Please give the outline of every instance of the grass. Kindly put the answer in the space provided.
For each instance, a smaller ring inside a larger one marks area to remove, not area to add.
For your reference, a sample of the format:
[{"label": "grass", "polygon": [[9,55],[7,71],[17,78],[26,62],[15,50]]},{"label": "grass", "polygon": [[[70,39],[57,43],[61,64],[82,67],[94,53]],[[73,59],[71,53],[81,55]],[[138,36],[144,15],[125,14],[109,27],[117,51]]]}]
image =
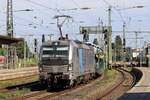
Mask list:
[{"label": "grass", "polygon": [[80,99],[82,99],[88,95],[88,91],[86,91],[82,93],[80,97]]},{"label": "grass", "polygon": [[104,83],[106,82],[102,82],[100,81],[96,83],[96,85],[103,86],[107,85]]},{"label": "grass", "polygon": [[116,71],[114,70],[108,70],[107,73],[107,75],[105,76],[109,77],[113,77],[116,73]]},{"label": "grass", "polygon": [[[27,67],[32,66],[37,64],[34,62],[22,62],[21,64],[20,62],[21,67]],[[17,66],[19,66],[19,63],[18,64]]]},{"label": "grass", "polygon": [[125,84],[129,83],[131,81],[129,80],[125,80]]},{"label": "grass", "polygon": [[[15,66],[11,66],[12,70],[13,69],[19,68],[26,67],[36,66],[36,62],[18,62],[18,64],[17,62]],[[2,63],[3,67],[2,65],[2,68],[6,69],[7,67],[6,63]]]},{"label": "grass", "polygon": [[108,78],[108,82],[113,82],[114,81],[114,77],[117,72],[114,70],[108,70],[106,76]]},{"label": "grass", "polygon": [[118,73],[114,70],[108,70],[106,75],[107,79],[106,81],[100,81],[96,83],[96,85],[103,86],[105,86],[107,81],[108,83],[109,81],[109,83],[114,81],[115,74]]},{"label": "grass", "polygon": [[30,89],[26,88],[24,88],[20,90],[18,89],[14,92],[8,92],[0,93],[0,99],[5,99],[13,97],[20,95],[22,95],[30,92]]},{"label": "grass", "polygon": [[114,78],[114,77],[110,78],[109,77],[108,82],[113,82]]},{"label": "grass", "polygon": [[131,71],[132,71],[132,67],[130,66],[131,67],[127,67],[126,70]]},{"label": "grass", "polygon": [[0,87],[5,87],[15,85],[21,84],[29,82],[37,81],[38,80],[38,76],[35,76],[31,78],[25,78],[17,80],[11,80],[0,82]]}]

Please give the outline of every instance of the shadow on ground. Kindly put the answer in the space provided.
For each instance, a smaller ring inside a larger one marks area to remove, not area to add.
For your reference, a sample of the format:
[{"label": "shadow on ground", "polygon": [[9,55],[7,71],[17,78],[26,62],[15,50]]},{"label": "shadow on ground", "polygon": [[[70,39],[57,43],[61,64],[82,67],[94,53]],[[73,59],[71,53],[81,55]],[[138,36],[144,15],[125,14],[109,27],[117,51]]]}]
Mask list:
[{"label": "shadow on ground", "polygon": [[127,93],[122,96],[116,100],[150,100],[150,92],[143,92],[141,93]]}]

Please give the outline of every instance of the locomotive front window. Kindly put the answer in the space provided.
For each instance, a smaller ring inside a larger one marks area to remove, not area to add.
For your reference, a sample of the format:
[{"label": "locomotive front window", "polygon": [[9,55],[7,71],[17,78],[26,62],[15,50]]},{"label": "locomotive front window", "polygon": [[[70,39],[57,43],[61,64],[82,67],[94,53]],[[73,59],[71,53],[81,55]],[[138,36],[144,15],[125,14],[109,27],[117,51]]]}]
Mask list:
[{"label": "locomotive front window", "polygon": [[43,52],[42,57],[68,57],[69,47],[68,46],[56,45],[58,46],[55,46],[51,47],[53,46],[49,47],[43,47],[43,50],[42,48]]},{"label": "locomotive front window", "polygon": [[56,57],[68,57],[68,55],[69,47],[67,46],[57,46],[56,49]]},{"label": "locomotive front window", "polygon": [[54,55],[54,51],[53,47],[43,47],[43,53],[42,57],[53,57]]}]

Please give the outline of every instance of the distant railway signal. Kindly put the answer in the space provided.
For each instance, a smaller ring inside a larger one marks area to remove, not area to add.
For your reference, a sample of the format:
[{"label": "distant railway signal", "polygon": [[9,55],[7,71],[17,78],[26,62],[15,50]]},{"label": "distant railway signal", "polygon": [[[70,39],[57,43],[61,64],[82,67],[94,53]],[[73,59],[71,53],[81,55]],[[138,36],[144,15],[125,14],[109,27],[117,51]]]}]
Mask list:
[{"label": "distant railway signal", "polygon": [[85,30],[83,30],[82,29],[83,39],[86,43],[89,39],[89,34],[87,32],[89,31]]},{"label": "distant railway signal", "polygon": [[104,37],[105,43],[107,46],[108,38],[108,30],[106,28],[103,33],[104,33]]},{"label": "distant railway signal", "polygon": [[37,39],[34,39],[34,47],[35,47],[34,51],[36,54],[37,50]]},{"label": "distant railway signal", "polygon": [[42,38],[42,43],[46,42],[45,41],[45,35],[43,33]]}]

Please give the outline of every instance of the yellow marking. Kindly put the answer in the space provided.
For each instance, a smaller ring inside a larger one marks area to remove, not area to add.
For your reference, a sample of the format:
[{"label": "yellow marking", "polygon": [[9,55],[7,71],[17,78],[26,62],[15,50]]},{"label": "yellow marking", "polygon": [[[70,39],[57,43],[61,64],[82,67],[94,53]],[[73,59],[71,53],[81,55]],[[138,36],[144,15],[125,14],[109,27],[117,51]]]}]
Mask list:
[{"label": "yellow marking", "polygon": [[147,57],[150,58],[150,54],[148,54]]},{"label": "yellow marking", "polygon": [[105,56],[101,55],[100,56],[97,54],[96,53],[96,57],[99,58],[103,59],[104,57]]}]

